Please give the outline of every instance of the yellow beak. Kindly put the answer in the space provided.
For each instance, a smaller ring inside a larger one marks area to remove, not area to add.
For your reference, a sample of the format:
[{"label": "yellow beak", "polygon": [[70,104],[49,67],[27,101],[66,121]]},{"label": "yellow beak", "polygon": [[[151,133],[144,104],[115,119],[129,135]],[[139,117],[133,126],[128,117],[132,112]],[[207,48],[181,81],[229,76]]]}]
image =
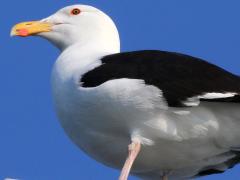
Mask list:
[{"label": "yellow beak", "polygon": [[54,26],[50,23],[38,21],[34,21],[30,22],[26,22],[20,23],[14,26],[11,31],[11,36],[19,36],[24,37],[38,34],[44,32],[50,32],[52,30],[52,26]]}]

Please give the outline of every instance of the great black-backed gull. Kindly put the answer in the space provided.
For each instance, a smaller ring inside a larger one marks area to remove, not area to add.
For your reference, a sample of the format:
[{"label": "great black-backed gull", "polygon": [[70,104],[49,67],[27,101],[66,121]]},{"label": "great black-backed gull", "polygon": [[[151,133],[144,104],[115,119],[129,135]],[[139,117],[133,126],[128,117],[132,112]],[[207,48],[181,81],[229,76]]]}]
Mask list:
[{"label": "great black-backed gull", "polygon": [[100,10],[90,6],[82,5],[74,5],[63,8],[49,17],[39,21],[21,23],[12,28],[11,35],[24,36],[36,35],[47,39],[61,50],[61,54],[54,65],[52,75],[52,86],[56,109],[61,125],[74,143],[90,156],[108,166],[120,169],[124,165],[119,180],[127,179],[130,169],[132,174],[145,179],[184,179],[216,173],[220,173],[240,162],[240,78],[216,66],[198,58],[177,53],[153,50],[120,53],[120,44],[118,31],[111,19]]}]

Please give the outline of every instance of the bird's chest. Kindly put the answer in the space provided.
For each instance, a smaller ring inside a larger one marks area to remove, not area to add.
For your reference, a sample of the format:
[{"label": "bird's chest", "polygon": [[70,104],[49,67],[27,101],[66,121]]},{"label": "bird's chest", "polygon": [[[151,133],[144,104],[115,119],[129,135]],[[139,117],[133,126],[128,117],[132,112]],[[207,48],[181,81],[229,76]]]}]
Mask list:
[{"label": "bird's chest", "polygon": [[[149,118],[150,112],[144,112],[143,102],[139,101],[141,100],[140,95],[137,102],[137,98],[128,89],[124,91],[118,87],[109,87],[116,85],[109,84],[94,88],[83,88],[74,86],[70,84],[55,82],[53,89],[53,94],[57,113],[61,124],[64,129],[73,142],[90,155],[96,159],[107,164],[115,165],[122,164],[127,152],[127,147],[131,140],[131,133],[136,129],[144,127],[144,122]],[[131,96],[136,98],[131,100]]]},{"label": "bird's chest", "polygon": [[152,119],[157,111],[164,105],[159,98],[159,91],[151,87],[147,87],[142,81],[122,79],[110,81],[103,84],[97,87],[91,88],[84,88],[77,86],[72,82],[68,81],[63,83],[58,77],[53,80],[53,94],[57,113],[60,121],[63,127],[70,137],[81,147],[86,147],[84,143],[89,144],[96,143],[105,144],[108,142],[114,142],[122,140],[127,145],[130,141],[131,135],[134,130],[146,128],[145,122]]},{"label": "bird's chest", "polygon": [[100,134],[107,137],[130,138],[132,132],[136,129],[141,129],[145,122],[155,117],[155,114],[166,107],[164,102],[161,98],[162,92],[158,89],[152,86],[147,86],[142,80],[130,79],[118,79],[107,81],[96,87],[86,88],[81,87],[81,75],[96,67],[100,66],[101,62],[95,58],[91,58],[96,60],[90,60],[82,58],[81,61],[71,59],[71,61],[65,57],[65,52],[58,60],[54,66],[52,76],[52,85],[53,95],[57,113],[60,121],[63,127],[70,137],[83,142],[84,140],[94,138],[100,141]]},{"label": "bird's chest", "polygon": [[[84,88],[74,85],[70,82],[66,83],[60,83],[56,81],[53,87],[53,94],[57,113],[62,126],[74,143],[95,159],[113,167],[120,167],[124,160],[127,154],[127,147],[131,140],[131,137],[134,132],[138,132],[148,144],[143,149],[137,165],[139,169],[153,168],[160,165],[149,163],[156,159],[155,155],[162,153],[162,156],[159,155],[158,162],[164,162],[161,166],[165,167],[166,163],[172,155],[177,156],[170,162],[168,166],[177,167],[181,165],[181,158],[187,157],[190,153],[187,147],[177,141],[176,127],[171,118],[167,119],[165,127],[161,124],[164,122],[163,116],[167,111],[164,103],[161,98],[161,92],[153,87],[147,86],[138,80],[131,80],[121,79],[107,82],[97,87],[91,88]],[[149,159],[149,152],[153,155],[152,160],[146,163],[146,159]],[[180,151],[184,152],[179,156],[176,153]],[[154,129],[151,124],[154,123]],[[161,146],[161,151],[158,150]],[[169,156],[164,155],[169,153]],[[158,126],[155,126],[157,122]]]},{"label": "bird's chest", "polygon": [[[156,109],[162,105],[155,103],[156,99],[152,96],[156,96],[155,92],[150,87],[147,91],[146,87],[135,80],[115,80],[117,81],[107,82],[100,86],[93,88],[83,88],[79,86],[73,85],[73,83],[63,83],[55,82],[53,88],[53,92],[57,113],[62,124],[65,129],[71,129],[70,134],[78,134],[82,136],[82,133],[93,134],[99,137],[99,133],[115,135],[119,137],[123,136],[130,137],[133,130],[144,125],[144,122],[150,119]],[[135,87],[129,88],[130,81],[135,83]],[[149,90],[153,91],[151,93],[147,92]]]}]

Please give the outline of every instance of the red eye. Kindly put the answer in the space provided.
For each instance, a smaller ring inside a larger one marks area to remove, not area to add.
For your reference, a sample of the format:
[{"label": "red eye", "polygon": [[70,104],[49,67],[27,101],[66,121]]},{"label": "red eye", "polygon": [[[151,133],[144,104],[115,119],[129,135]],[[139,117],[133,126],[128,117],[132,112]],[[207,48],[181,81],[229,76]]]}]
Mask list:
[{"label": "red eye", "polygon": [[72,10],[71,13],[73,15],[77,15],[81,13],[81,10],[77,8],[76,8]]}]

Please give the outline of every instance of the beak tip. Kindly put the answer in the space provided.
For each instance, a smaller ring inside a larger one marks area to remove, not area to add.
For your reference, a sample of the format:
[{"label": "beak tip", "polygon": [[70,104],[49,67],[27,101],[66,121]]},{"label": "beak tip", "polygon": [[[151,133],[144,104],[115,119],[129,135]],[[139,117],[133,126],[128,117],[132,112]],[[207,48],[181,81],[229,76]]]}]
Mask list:
[{"label": "beak tip", "polygon": [[16,28],[15,27],[17,26],[12,27],[12,28],[10,32],[10,37],[17,36],[16,32]]},{"label": "beak tip", "polygon": [[10,32],[10,37],[12,37],[16,36],[15,32],[13,31]]}]

